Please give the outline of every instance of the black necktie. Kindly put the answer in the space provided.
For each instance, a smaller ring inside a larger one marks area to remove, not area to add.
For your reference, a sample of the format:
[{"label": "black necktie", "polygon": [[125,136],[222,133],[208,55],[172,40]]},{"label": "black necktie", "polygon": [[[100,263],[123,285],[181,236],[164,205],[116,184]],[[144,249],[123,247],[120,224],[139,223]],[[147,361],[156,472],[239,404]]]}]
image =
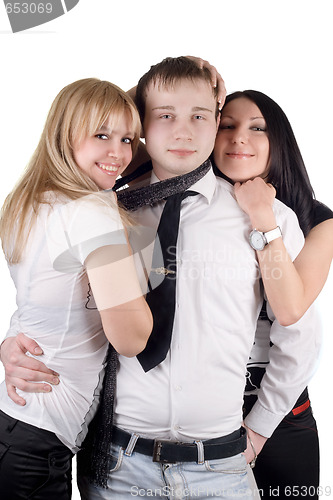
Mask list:
[{"label": "black necktie", "polygon": [[[157,232],[157,242],[155,242],[152,263],[152,269],[150,275],[150,282],[153,281],[152,277],[154,273],[166,275],[161,284],[149,292],[146,299],[153,316],[154,324],[152,332],[145,348],[137,357],[145,372],[155,367],[164,360],[170,347],[175,311],[175,302],[176,280],[177,264],[176,249],[179,226],[181,202],[187,197],[199,194],[194,191],[186,191],[168,197],[162,213]],[[164,267],[161,267],[161,250],[163,255]],[[160,251],[158,244],[158,239],[160,244]]]}]

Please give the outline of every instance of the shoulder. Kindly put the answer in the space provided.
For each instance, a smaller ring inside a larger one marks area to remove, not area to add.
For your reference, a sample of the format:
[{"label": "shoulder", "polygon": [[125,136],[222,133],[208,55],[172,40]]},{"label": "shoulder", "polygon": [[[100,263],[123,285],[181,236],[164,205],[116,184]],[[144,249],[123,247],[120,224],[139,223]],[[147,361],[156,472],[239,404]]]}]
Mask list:
[{"label": "shoulder", "polygon": [[296,217],[296,215],[294,211],[284,203],[277,199],[274,200],[273,208],[274,212],[277,216],[280,215],[288,216],[292,217]]},{"label": "shoulder", "polygon": [[327,220],[332,219],[333,219],[333,213],[331,209],[324,204],[316,200],[314,200],[314,218],[313,222],[312,227],[314,227]]},{"label": "shoulder", "polygon": [[293,210],[279,200],[275,199],[273,206],[277,224],[281,229],[285,246],[292,260],[294,260],[303,248],[304,242],[304,236],[299,224],[297,216]]},{"label": "shoulder", "polygon": [[303,236],[303,233],[300,228],[298,218],[295,212],[289,207],[279,200],[275,198],[273,206],[273,210],[277,220],[278,225],[285,224],[289,227],[296,228]]},{"label": "shoulder", "polygon": [[71,221],[73,217],[86,217],[89,219],[94,219],[98,223],[97,215],[100,216],[104,215],[108,217],[119,216],[119,212],[116,198],[114,192],[100,192],[85,196],[84,196],[74,200],[68,198],[64,199],[64,198],[57,199],[53,206],[55,212],[59,214],[66,215],[67,220]]},{"label": "shoulder", "polygon": [[285,224],[289,228],[293,228],[303,235],[302,231],[301,231],[296,213],[289,207],[279,200],[275,198],[273,206],[273,210],[277,220],[278,225]]},{"label": "shoulder", "polygon": [[57,203],[53,206],[53,210],[47,222],[47,230],[49,234],[54,234],[60,231],[76,241],[88,238],[93,238],[100,234],[104,234],[123,230],[123,226],[121,218],[114,193],[108,193],[97,195],[91,195],[85,196],[76,200],[69,200],[65,203]]},{"label": "shoulder", "polygon": [[217,188],[221,190],[229,193],[233,195],[234,191],[234,187],[231,183],[224,179],[220,177],[216,177],[216,184]]},{"label": "shoulder", "polygon": [[222,178],[216,178],[214,197],[216,199],[221,203],[225,203],[228,202],[232,204],[236,203],[240,210],[242,209],[238,205],[234,191],[234,187],[231,183],[227,181]]},{"label": "shoulder", "polygon": [[111,201],[93,196],[87,196],[58,206],[58,210],[53,211],[48,221],[46,229],[47,241],[49,252],[54,269],[61,272],[79,272],[86,259],[89,254],[98,248],[113,245],[122,245],[126,244],[126,238],[122,222],[114,197]]}]

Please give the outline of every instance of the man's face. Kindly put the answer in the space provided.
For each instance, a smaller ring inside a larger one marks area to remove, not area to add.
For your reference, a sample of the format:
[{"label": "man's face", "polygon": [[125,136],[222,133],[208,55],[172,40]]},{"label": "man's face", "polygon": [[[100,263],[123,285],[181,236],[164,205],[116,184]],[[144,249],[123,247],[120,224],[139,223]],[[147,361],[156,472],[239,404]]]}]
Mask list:
[{"label": "man's face", "polygon": [[215,117],[216,101],[210,84],[202,80],[192,81],[183,79],[172,87],[168,87],[151,84],[147,90],[146,106],[143,127],[147,150],[152,160],[154,171],[157,177],[161,180],[185,174],[200,166],[209,156],[214,146],[218,123]]}]

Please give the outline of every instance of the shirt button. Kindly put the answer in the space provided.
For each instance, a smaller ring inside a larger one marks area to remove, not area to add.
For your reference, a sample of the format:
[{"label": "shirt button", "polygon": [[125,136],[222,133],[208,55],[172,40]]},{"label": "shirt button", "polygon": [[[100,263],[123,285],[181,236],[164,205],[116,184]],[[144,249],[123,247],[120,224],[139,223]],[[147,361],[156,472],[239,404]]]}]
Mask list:
[{"label": "shirt button", "polygon": [[177,424],[174,425],[174,430],[179,430],[182,428]]},{"label": "shirt button", "polygon": [[178,385],[176,385],[175,388],[176,391],[181,391],[182,390],[182,386]]}]

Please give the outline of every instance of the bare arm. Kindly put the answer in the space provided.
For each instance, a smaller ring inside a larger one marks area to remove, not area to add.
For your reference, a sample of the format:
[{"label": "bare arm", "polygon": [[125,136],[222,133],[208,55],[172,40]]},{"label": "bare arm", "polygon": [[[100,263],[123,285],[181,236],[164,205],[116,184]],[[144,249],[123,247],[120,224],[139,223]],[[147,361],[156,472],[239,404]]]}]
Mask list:
[{"label": "bare arm", "polygon": [[130,357],[136,355],[144,349],[153,325],[151,312],[143,296],[136,272],[133,257],[129,245],[112,245],[99,248],[86,258],[86,266],[89,279],[96,303],[101,316],[104,332],[110,342],[120,354]]},{"label": "bare arm", "polygon": [[[311,230],[306,239],[304,247],[293,263],[290,258],[281,238],[274,240],[261,251],[257,251],[257,255],[268,300],[277,319],[284,327],[294,323],[300,319],[316,298],[322,289],[326,281],[333,256],[333,220],[326,220]],[[249,216],[253,227],[263,232],[274,229],[277,225],[272,206],[275,194],[274,188],[266,183],[260,177],[242,184],[235,183],[235,193],[237,200],[241,207]]]}]

